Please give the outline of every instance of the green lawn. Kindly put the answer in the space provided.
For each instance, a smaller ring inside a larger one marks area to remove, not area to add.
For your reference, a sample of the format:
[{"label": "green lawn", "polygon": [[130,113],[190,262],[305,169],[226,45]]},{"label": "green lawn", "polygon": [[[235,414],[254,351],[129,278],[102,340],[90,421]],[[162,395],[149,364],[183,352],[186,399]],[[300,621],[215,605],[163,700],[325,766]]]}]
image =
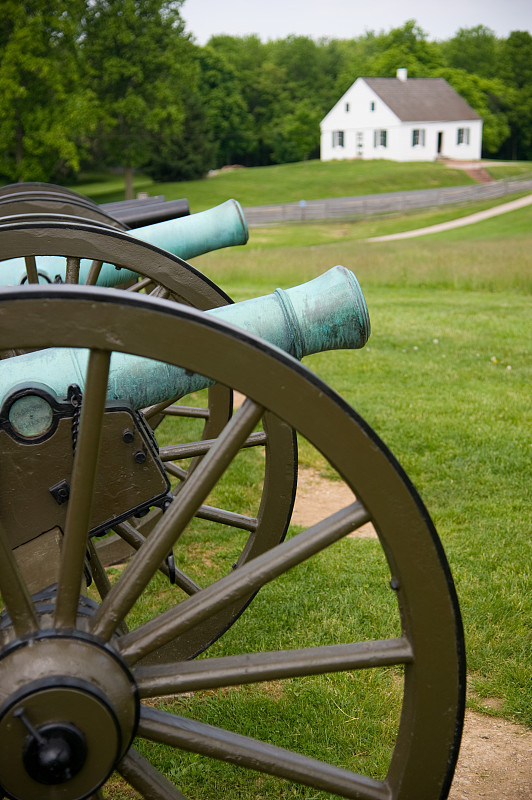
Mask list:
[{"label": "green lawn", "polygon": [[[324,244],[326,226],[315,226],[317,244],[309,243],[310,229],[306,226],[252,230],[249,247],[204,255],[194,263],[239,299],[305,281],[338,262],[354,270],[365,292],[372,321],[372,338],[363,351],[321,354],[307,359],[307,364],[334,387],[363,415],[395,453],[419,489],[433,515],[455,574],[465,619],[469,666],[476,694],[502,698],[504,713],[532,725],[530,682],[532,650],[529,634],[532,580],[532,517],[527,499],[532,447],[532,416],[529,403],[532,374],[532,211],[529,207],[459,230],[400,242],[369,243],[349,237],[357,225],[346,226],[346,242],[337,234],[342,227],[331,224],[335,241]],[[291,231],[295,242],[304,235],[305,245],[287,245]],[[403,228],[403,219],[394,221],[397,230]]]},{"label": "green lawn", "polygon": [[[418,489],[434,520],[454,574],[465,626],[469,678],[468,706],[532,726],[530,618],[532,611],[532,514],[528,500],[532,446],[532,414],[530,408],[532,317],[532,210],[528,208],[463,230],[459,238],[452,233],[401,242],[368,244],[350,227],[317,225],[254,230],[248,247],[212,253],[195,260],[195,264],[239,300],[307,280],[338,262],[355,270],[365,291],[372,320],[372,336],[366,349],[318,354],[307,359],[307,366],[325,379],[370,423],[395,454]],[[175,698],[170,706],[179,713],[244,733],[378,777],[385,774],[400,703],[401,672],[391,668],[213,691]],[[378,541],[345,540],[262,590],[236,624],[206,653],[211,656],[349,640],[397,635],[397,620],[387,583],[387,570]],[[188,796],[214,800],[224,793],[241,800],[251,797],[325,799],[332,796],[196,756],[139,742],[140,747]],[[201,525],[182,548],[180,565],[186,570],[197,570],[197,578],[212,576],[217,563],[239,551],[237,540],[220,538]],[[252,503],[256,465],[250,452],[242,468],[231,475],[229,490]],[[317,452],[301,441],[301,463],[332,477]],[[151,603],[171,603],[168,587],[159,581],[152,588]],[[128,791],[116,784],[112,797],[128,798]],[[397,229],[416,220],[395,219]]]},{"label": "green lawn", "polygon": [[[454,231],[397,242],[369,243],[367,237],[430,225],[492,204],[461,209],[430,210],[392,218],[254,228],[247,246],[205,254],[193,263],[238,301],[307,281],[338,263],[354,270],[365,292],[372,323],[372,337],[364,350],[331,352],[313,356],[305,361],[367,420],[396,456],[424,499],[440,534],[456,583],[465,626],[469,682],[468,705],[489,714],[495,713],[532,727],[532,648],[529,629],[532,612],[532,514],[528,500],[532,446],[530,391],[532,368],[532,206]],[[383,669],[203,692],[172,698],[171,707],[182,714],[257,737],[377,777],[385,775],[401,702],[401,672],[395,668]],[[398,635],[398,620],[387,565],[377,540],[348,538],[261,590],[243,616],[206,654],[218,655]],[[324,800],[332,796],[200,757],[138,742],[140,747],[190,798],[245,800],[250,798]],[[238,530],[230,535],[201,520],[176,550],[178,566],[199,581],[210,580],[237,556],[242,542]],[[261,456],[256,450],[245,450],[211,501],[231,508],[238,502],[250,514],[260,497]],[[129,621],[134,625],[175,601],[175,589],[157,577]],[[318,453],[302,440],[300,462],[334,478]],[[202,189],[226,180],[242,181],[257,170],[242,170],[202,182]],[[292,186],[298,200],[305,173],[319,170],[316,161],[305,165],[285,165],[301,169],[302,182]],[[166,432],[167,441],[196,436],[179,426]],[[117,783],[110,796],[124,800],[135,796]],[[260,202],[267,202],[267,177],[260,186],[248,185],[249,196],[263,188]],[[365,185],[375,191],[376,176],[367,174]],[[355,193],[338,183],[338,193]]]},{"label": "green lawn", "polygon": [[[473,180],[462,170],[448,168],[444,164],[432,162],[402,163],[382,160],[364,161],[341,161],[323,162],[313,160],[304,162],[219,172],[214,176],[196,181],[155,183],[141,174],[135,177],[135,192],[144,191],[151,195],[164,194],[166,201],[186,197],[193,213],[219,204],[232,196],[244,206],[297,202],[303,199],[307,200],[473,184]],[[111,202],[124,199],[123,178],[103,175],[83,178],[71,188],[99,203]],[[504,163],[488,168],[496,179],[517,177],[532,172],[531,164],[526,163]]]},{"label": "green lawn", "polygon": [[[244,206],[249,206],[306,200],[446,186],[463,185],[474,182],[461,170],[448,168],[441,164],[431,162],[410,164],[382,161],[322,162],[316,160],[304,162],[222,172],[200,181],[150,184],[139,175],[137,179],[136,190],[146,191],[151,195],[163,194],[167,200],[186,197],[193,213],[212,206],[234,196]],[[74,188],[97,202],[106,202],[123,199],[123,187],[117,179],[107,183],[103,182],[80,184]]]}]

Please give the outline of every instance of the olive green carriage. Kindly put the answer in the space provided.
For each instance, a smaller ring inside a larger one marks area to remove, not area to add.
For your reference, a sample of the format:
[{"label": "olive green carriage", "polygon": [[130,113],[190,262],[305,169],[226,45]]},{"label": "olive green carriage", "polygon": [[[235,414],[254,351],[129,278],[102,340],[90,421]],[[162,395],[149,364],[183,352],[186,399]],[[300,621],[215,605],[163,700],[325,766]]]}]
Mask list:
[{"label": "olive green carriage", "polygon": [[[105,797],[110,776],[116,771],[143,797],[170,800],[186,796],[131,744],[135,737],[165,744],[179,752],[187,750],[342,797],[434,800],[447,796],[458,752],[464,701],[464,652],[459,610],[446,559],[426,509],[401,467],[367,424],[342,399],[288,353],[202,310],[229,302],[223,292],[181,260],[101,223],[30,218],[0,222],[1,258],[21,256],[32,270],[34,256],[58,253],[75,266],[77,258],[113,263],[138,273],[188,305],[135,292],[86,286],[37,286],[5,288],[0,295],[0,337],[6,375],[26,353],[44,348],[83,348],[89,353],[82,393],[65,398],[49,397],[44,374],[37,375],[32,386],[15,386],[2,410],[0,431],[3,459],[0,504],[15,510],[0,514],[0,589],[4,605],[0,626],[0,784],[6,796],[19,799]],[[235,685],[338,672],[378,671],[396,664],[401,670],[404,697],[387,775],[380,780],[321,760],[157,708],[151,699]],[[232,623],[259,589],[371,521],[380,538],[400,633],[391,638],[358,641],[356,629],[349,642],[219,657],[189,658],[204,649]],[[174,460],[160,461],[158,414],[166,410],[163,401],[151,410],[154,432],[126,405],[108,400],[111,353],[132,355],[176,367],[214,382],[207,407],[167,402],[179,421],[198,415],[202,428],[196,441],[165,445],[189,456],[187,475]],[[351,502],[284,541],[295,485],[294,430],[317,449],[353,493]],[[229,529],[242,525],[244,547],[237,561],[201,587],[177,568],[167,554],[178,551],[198,513]],[[258,515],[245,521],[231,508],[214,509],[205,501],[234,461],[250,446],[265,452],[264,482]],[[39,510],[25,509],[28,488],[56,489],[51,502],[66,506],[63,522],[14,547],[13,531],[39,525]],[[158,571],[177,581],[175,603],[155,611],[131,630],[124,624],[129,612]],[[109,525],[133,545],[133,555],[111,586],[95,545],[107,529]],[[16,416],[8,412],[30,395],[51,407],[52,422],[37,422],[37,434],[16,433]],[[129,516],[114,524],[104,484],[123,479],[145,517]],[[58,554],[53,585],[39,585],[36,541],[42,535],[45,552]],[[67,499],[63,500],[61,481],[51,482],[51,473],[61,459],[68,469]],[[87,554],[99,597],[86,590]],[[94,530],[92,509],[100,503],[104,526]],[[231,389],[246,398],[240,408],[232,410]],[[164,484],[166,471],[174,483],[169,504]],[[29,563],[19,551],[29,545]]]}]

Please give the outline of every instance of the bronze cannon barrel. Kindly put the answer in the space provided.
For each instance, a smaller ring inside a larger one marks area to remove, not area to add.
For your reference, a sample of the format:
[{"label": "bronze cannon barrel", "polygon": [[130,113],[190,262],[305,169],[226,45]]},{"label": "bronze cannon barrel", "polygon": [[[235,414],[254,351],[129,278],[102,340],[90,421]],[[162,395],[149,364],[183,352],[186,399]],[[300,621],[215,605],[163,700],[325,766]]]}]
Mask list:
[{"label": "bronze cannon barrel", "polygon": [[[205,312],[262,338],[299,359],[323,350],[362,348],[370,335],[370,321],[363,293],[354,274],[342,266],[337,266],[322,275],[305,284],[286,290],[278,289],[272,294]],[[84,388],[88,351],[80,349],[50,348],[0,361],[0,395],[3,414],[13,423],[15,414],[17,429],[23,435],[38,435],[35,429],[36,422],[28,400],[11,402],[10,397],[18,395],[22,386],[39,384],[61,399],[66,398],[69,386],[75,384]],[[172,365],[140,357],[115,352],[112,356],[107,393],[108,400],[120,401],[138,409],[197,391],[212,384],[210,379]]]},{"label": "bronze cannon barrel", "polygon": [[[190,259],[210,251],[232,246],[245,244],[248,239],[248,229],[240,204],[233,198],[219,205],[205,211],[137,228],[126,233],[131,236],[166,250],[184,260]],[[36,261],[40,282],[56,283],[65,281],[66,265],[64,258],[52,255],[37,255]],[[5,286],[25,283],[27,279],[26,264],[24,258],[5,259],[0,266],[0,284]],[[138,274],[126,268],[116,269],[114,265],[103,263],[98,279],[98,286],[114,287],[139,278]],[[86,283],[91,265],[91,259],[82,259],[80,265],[79,283]]]}]

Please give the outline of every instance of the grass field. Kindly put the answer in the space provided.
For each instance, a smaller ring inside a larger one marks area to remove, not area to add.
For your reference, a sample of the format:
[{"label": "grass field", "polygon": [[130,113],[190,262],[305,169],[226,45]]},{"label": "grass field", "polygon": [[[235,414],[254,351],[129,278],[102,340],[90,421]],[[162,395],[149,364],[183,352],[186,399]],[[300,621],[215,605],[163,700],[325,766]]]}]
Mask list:
[{"label": "grass field", "polygon": [[[378,161],[321,162],[313,161],[220,172],[212,177],[197,181],[174,183],[155,183],[145,176],[137,175],[135,179],[135,191],[144,191],[151,195],[163,194],[167,200],[187,198],[192,211],[196,212],[215,205],[231,197],[235,198],[244,206],[249,206],[357,195],[463,185],[475,182],[459,169],[451,169],[440,163],[431,162],[409,163]],[[71,188],[99,203],[111,202],[124,199],[123,178],[106,176],[85,177]],[[531,173],[531,168],[529,163],[503,164],[488,168],[497,179]]]},{"label": "grass field", "polygon": [[[366,243],[363,235],[427,223],[428,213],[381,223],[326,224],[252,230],[248,247],[210,253],[194,263],[238,300],[308,280],[339,262],[355,271],[365,292],[372,320],[372,337],[366,349],[319,354],[306,359],[307,366],[332,386],[370,423],[395,454],[419,490],[435,522],[454,575],[464,621],[467,649],[469,707],[532,726],[532,649],[529,629],[532,609],[532,514],[528,499],[532,437],[530,390],[532,375],[532,209],[527,208],[454,232],[394,243]],[[385,773],[400,703],[400,674],[392,668],[351,676],[346,674],[207,692],[176,698],[171,706],[179,713],[245,733],[379,777]],[[216,655],[350,639],[397,635],[397,624],[385,578],[387,569],[376,540],[346,540],[262,590],[238,622],[207,653]],[[241,800],[251,797],[324,799],[332,796],[194,756],[139,744],[188,796],[213,799],[224,793]],[[203,528],[182,552],[183,566],[205,576],[216,562],[237,552],[238,543],[213,539]],[[237,496],[244,484],[252,502],[254,464],[248,460],[230,488]],[[303,442],[300,455],[302,467],[312,466],[331,477],[319,455]],[[166,589],[160,584],[153,588],[153,602],[160,602]],[[117,784],[112,797],[131,796]],[[207,566],[201,566],[207,546]]]},{"label": "grass field", "polygon": [[[532,372],[532,211],[530,207],[466,228],[402,242],[370,243],[348,238],[357,225],[345,227],[346,241],[309,245],[309,229],[283,229],[281,246],[274,241],[279,229],[258,230],[251,231],[251,247],[209,254],[197,260],[197,264],[238,299],[309,279],[322,270],[339,262],[355,271],[365,292],[372,320],[370,345],[360,352],[320,354],[306,362],[355,407],[391,447],[423,495],[435,519],[455,573],[465,618],[469,665],[476,693],[501,697],[504,711],[532,725],[530,683],[532,648],[530,639],[532,522],[527,496],[532,450],[532,421],[529,401]],[[317,241],[323,241],[323,226],[317,226]],[[284,244],[292,230],[295,246]],[[306,246],[297,246],[298,236],[304,234]],[[419,215],[421,225],[427,215]]]},{"label": "grass field", "polygon": [[[385,219],[293,225],[252,229],[248,246],[205,254],[193,263],[238,301],[307,281],[338,263],[355,271],[367,298],[373,333],[366,349],[314,354],[305,362],[359,412],[391,449],[421,494],[442,540],[457,587],[465,627],[468,667],[468,705],[487,714],[497,714],[532,727],[532,644],[530,634],[532,606],[532,514],[528,498],[532,444],[530,393],[532,370],[532,206],[455,231],[397,242],[369,243],[367,237],[421,227],[490,206],[485,204],[465,209],[434,210]],[[401,702],[401,670],[393,667],[194,693],[173,697],[170,705],[177,713],[254,736],[380,778],[386,773]],[[220,655],[399,635],[396,605],[388,585],[389,571],[379,544],[375,539],[348,539],[263,588],[239,620],[206,654]],[[330,795],[204,758],[139,741],[138,746],[189,798],[246,800],[250,798],[326,800]],[[176,552],[179,566],[199,582],[212,580],[218,571],[235,560],[241,546],[241,534],[223,535],[201,520]],[[249,514],[258,502],[262,466],[260,454],[246,449],[211,503],[246,505]],[[175,591],[164,578],[156,578],[130,621],[134,625],[175,601]],[[317,452],[301,440],[300,466],[315,468],[326,477],[335,477]],[[227,179],[240,181],[253,171],[242,170],[202,182],[205,188]],[[130,800],[137,796],[117,781],[108,797]],[[365,188],[375,192],[379,176],[366,174]],[[189,433],[181,428],[166,432],[169,443]],[[246,196],[259,196],[256,180]],[[335,182],[341,194],[356,193]],[[260,202],[267,202],[267,177]],[[315,163],[300,167],[312,173]]]}]

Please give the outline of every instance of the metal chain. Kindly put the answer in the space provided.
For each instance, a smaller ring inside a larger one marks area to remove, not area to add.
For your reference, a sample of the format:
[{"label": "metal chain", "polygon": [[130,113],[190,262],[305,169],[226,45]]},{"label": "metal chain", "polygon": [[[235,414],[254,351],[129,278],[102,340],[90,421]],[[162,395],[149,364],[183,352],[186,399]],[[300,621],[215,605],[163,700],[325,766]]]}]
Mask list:
[{"label": "metal chain", "polygon": [[78,439],[80,418],[81,414],[82,394],[80,387],[75,384],[68,387],[68,392],[67,397],[74,409],[72,420],[72,443],[73,453],[75,453]]}]

